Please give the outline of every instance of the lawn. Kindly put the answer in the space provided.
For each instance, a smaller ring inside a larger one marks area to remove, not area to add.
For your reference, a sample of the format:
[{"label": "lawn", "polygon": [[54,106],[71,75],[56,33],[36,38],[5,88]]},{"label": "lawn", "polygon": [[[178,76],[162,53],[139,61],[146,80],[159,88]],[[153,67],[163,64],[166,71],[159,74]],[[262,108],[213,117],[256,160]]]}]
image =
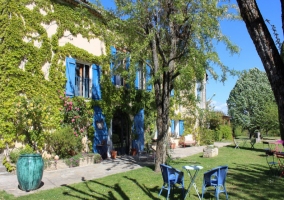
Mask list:
[{"label": "lawn", "polygon": [[[262,144],[256,144],[254,149],[247,148],[236,149],[232,146],[223,147],[219,149],[219,156],[212,158],[203,158],[200,154],[173,161],[172,166],[181,170],[184,165],[195,162],[204,167],[199,173],[196,182],[198,188],[201,195],[201,189],[204,172],[219,165],[228,165],[229,167],[226,183],[228,194],[230,200],[274,200],[283,199],[283,195],[279,189],[283,186],[284,178],[276,177],[272,177],[269,172]],[[166,195],[166,190],[162,194],[159,198],[158,193],[162,185],[162,177],[160,173],[155,173],[152,167],[143,167],[143,168],[105,177],[100,179],[91,180],[76,184],[63,186],[62,187],[16,198],[4,192],[0,192],[0,199],[25,199],[29,200],[34,199],[96,199],[120,199],[124,200],[129,199],[165,199]],[[171,199],[181,199],[181,189],[176,189],[174,196],[171,196]],[[198,199],[194,189],[192,187],[190,195],[187,199]],[[205,199],[214,199],[214,195],[206,192]],[[189,186],[189,177],[185,173],[185,186]],[[225,195],[221,194],[219,199],[225,199]]]}]

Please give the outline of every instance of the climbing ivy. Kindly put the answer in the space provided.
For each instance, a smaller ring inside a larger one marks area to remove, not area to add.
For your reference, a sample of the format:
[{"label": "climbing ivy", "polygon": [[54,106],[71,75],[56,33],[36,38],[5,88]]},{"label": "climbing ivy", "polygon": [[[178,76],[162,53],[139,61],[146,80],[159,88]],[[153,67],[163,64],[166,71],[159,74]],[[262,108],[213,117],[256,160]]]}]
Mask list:
[{"label": "climbing ivy", "polygon": [[[98,18],[91,15],[86,9],[81,6],[76,6],[68,5],[49,0],[23,0],[19,1],[15,0],[0,0],[0,7],[1,14],[0,19],[1,30],[0,37],[0,98],[1,103],[0,110],[1,114],[0,119],[0,148],[4,148],[5,144],[13,145],[16,140],[24,140],[25,137],[20,137],[18,129],[15,125],[15,120],[18,115],[16,103],[19,96],[22,96],[31,101],[41,98],[44,102],[46,107],[51,109],[52,116],[44,119],[44,123],[49,124],[49,128],[56,129],[60,124],[61,117],[59,112],[60,102],[57,91],[63,91],[66,83],[64,61],[66,56],[71,55],[76,58],[98,64],[103,64],[104,56],[95,56],[70,44],[63,46],[59,46],[59,38],[63,37],[65,31],[69,31],[74,35],[80,34],[84,37],[90,39],[95,37],[99,37],[99,34],[104,31]],[[56,33],[50,37],[47,33],[46,28],[52,23],[57,23],[57,28]],[[49,65],[48,75],[46,79],[42,69],[45,64]]]},{"label": "climbing ivy", "polygon": [[[1,29],[0,36],[0,136],[0,149],[8,145],[14,145],[15,141],[25,141],[26,136],[21,135],[15,121],[19,116],[17,104],[19,97],[30,100],[24,103],[35,102],[38,98],[43,102],[45,107],[49,108],[47,117],[41,120],[49,127],[42,129],[43,135],[47,132],[58,128],[62,119],[62,115],[60,115],[60,100],[58,95],[58,91],[62,91],[60,95],[64,95],[66,81],[64,59],[68,56],[100,65],[103,72],[101,79],[102,89],[102,100],[92,102],[93,105],[99,105],[105,114],[108,126],[116,109],[120,107],[127,113],[134,115],[142,108],[148,109],[146,113],[149,117],[144,117],[149,120],[144,122],[146,125],[153,124],[154,119],[152,109],[153,102],[148,99],[154,99],[151,92],[140,91],[134,89],[135,68],[131,68],[129,72],[123,71],[122,75],[130,87],[126,88],[116,88],[111,82],[111,75],[109,67],[110,55],[110,46],[115,41],[114,38],[122,38],[115,33],[108,31],[104,23],[102,18],[94,15],[85,7],[81,5],[73,5],[62,2],[51,0],[0,0],[0,25]],[[74,36],[80,34],[86,39],[99,38],[106,43],[106,55],[96,56],[69,43],[63,46],[59,46],[59,39],[64,37],[64,31],[68,31]],[[46,31],[54,22],[57,26],[56,32],[50,37]],[[42,67],[47,66],[48,74],[44,74]],[[21,117],[33,113],[27,113],[22,109]],[[41,140],[40,145],[44,145],[41,135]],[[26,126],[25,132],[30,132]],[[22,122],[26,125],[29,123]],[[154,130],[153,125],[151,130]]]}]

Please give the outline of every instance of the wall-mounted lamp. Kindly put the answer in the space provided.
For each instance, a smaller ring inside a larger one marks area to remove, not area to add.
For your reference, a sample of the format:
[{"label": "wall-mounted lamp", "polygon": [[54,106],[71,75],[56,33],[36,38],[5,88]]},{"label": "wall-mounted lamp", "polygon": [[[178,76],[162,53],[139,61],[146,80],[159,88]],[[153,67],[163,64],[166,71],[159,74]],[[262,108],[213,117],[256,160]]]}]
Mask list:
[{"label": "wall-mounted lamp", "polygon": [[102,130],[104,127],[104,121],[102,120],[98,120],[100,121],[96,121],[96,125],[99,130]]}]

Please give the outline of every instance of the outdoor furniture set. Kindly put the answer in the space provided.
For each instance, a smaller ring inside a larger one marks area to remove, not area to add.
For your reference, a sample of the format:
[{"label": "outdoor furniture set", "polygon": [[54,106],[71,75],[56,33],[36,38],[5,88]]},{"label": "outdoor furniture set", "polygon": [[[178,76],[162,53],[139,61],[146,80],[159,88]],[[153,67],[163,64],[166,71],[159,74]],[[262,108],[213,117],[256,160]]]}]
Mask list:
[{"label": "outdoor furniture set", "polygon": [[195,181],[199,171],[204,168],[202,166],[196,165],[183,166],[183,168],[187,173],[190,179],[190,184],[185,192],[184,179],[184,172],[183,172],[165,164],[160,164],[163,180],[163,185],[159,193],[159,197],[163,190],[167,190],[167,199],[168,199],[171,191],[177,184],[182,190],[182,198],[185,199],[189,194],[191,187],[193,186],[196,192],[199,199],[203,199],[203,197],[208,188],[212,188],[215,193],[216,199],[219,199],[219,193],[225,193],[227,200],[228,198],[227,191],[225,185],[226,177],[228,169],[228,166],[219,166],[208,171],[204,173],[203,177],[202,192],[202,197],[200,197]]},{"label": "outdoor furniture set", "polygon": [[279,140],[275,141],[263,141],[263,144],[266,155],[266,159],[270,172],[271,175],[276,176],[280,174],[280,177],[284,175],[284,152],[282,152],[282,150],[284,142],[283,140]]},{"label": "outdoor furniture set", "polygon": [[239,149],[241,147],[239,146],[244,147],[245,147],[250,144],[250,148],[252,148],[253,149],[256,142],[256,138],[250,138],[252,139],[248,138],[241,138],[239,139],[233,138],[234,146],[235,144],[235,149]]}]

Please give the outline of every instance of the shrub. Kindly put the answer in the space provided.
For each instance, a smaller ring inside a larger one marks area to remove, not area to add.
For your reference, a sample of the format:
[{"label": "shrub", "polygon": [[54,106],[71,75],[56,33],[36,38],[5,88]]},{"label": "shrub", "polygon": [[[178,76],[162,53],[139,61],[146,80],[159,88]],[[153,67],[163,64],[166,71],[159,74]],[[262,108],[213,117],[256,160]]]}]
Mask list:
[{"label": "shrub", "polygon": [[221,139],[232,140],[232,130],[230,126],[228,125],[220,125],[218,130],[216,131],[218,136],[218,141],[219,141],[223,140]]},{"label": "shrub", "polygon": [[80,165],[80,159],[83,158],[82,154],[78,154],[74,156],[66,159],[64,161],[67,166],[72,167],[76,167]]},{"label": "shrub", "polygon": [[60,158],[67,158],[73,155],[75,155],[82,152],[82,137],[79,135],[75,135],[72,128],[68,126],[67,126],[59,129],[55,132],[51,134],[48,142],[51,147],[55,153],[55,154],[59,155]]},{"label": "shrub", "polygon": [[215,131],[210,129],[204,129],[206,128],[200,130],[200,145],[209,145],[214,143],[216,134],[215,135]]},{"label": "shrub", "polygon": [[8,162],[6,157],[5,156],[2,162],[3,166],[5,166],[7,171],[10,172],[14,171],[16,169],[16,165],[12,163]]},{"label": "shrub", "polygon": [[94,161],[94,163],[100,163],[102,159],[101,155],[97,153],[95,153],[93,157]]},{"label": "shrub", "polygon": [[18,149],[14,149],[14,150],[10,152],[10,159],[12,163],[17,163],[17,161],[21,154],[30,154],[35,153],[33,149],[33,148],[28,145],[25,146],[25,147]]}]

